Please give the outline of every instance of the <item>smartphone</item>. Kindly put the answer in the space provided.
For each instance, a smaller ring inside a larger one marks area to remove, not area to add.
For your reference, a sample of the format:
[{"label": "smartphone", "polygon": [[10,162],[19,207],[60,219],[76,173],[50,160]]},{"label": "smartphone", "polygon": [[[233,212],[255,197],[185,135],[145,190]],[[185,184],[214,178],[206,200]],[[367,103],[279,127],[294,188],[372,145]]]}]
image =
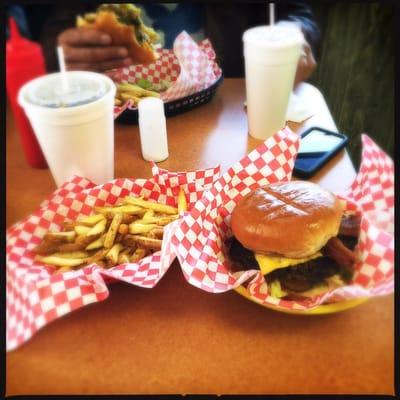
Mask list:
[{"label": "smartphone", "polygon": [[347,145],[348,141],[347,136],[341,133],[331,131],[318,127],[312,127],[301,134],[300,146],[294,167],[293,174],[295,177],[302,178],[310,178],[337,153]]}]

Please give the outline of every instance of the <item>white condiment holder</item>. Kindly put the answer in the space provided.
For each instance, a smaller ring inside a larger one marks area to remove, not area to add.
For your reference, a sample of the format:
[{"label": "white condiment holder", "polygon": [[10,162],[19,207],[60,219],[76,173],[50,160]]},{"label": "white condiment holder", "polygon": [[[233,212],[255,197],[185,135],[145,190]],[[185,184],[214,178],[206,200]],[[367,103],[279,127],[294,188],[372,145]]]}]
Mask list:
[{"label": "white condiment holder", "polygon": [[166,119],[164,111],[164,105],[161,99],[153,97],[147,97],[140,101],[138,105],[139,126],[142,156],[147,161],[161,162],[169,157],[168,147],[166,123]]}]

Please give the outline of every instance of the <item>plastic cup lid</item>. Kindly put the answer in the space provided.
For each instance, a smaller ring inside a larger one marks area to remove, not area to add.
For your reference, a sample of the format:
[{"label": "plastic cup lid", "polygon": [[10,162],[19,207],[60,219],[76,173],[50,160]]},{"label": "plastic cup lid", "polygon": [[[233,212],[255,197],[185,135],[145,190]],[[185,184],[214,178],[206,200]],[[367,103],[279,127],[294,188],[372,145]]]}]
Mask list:
[{"label": "plastic cup lid", "polygon": [[29,88],[26,98],[30,103],[41,106],[54,108],[63,107],[72,107],[89,103],[101,98],[107,91],[106,85],[103,81],[88,74],[76,72],[66,72],[66,85],[62,78],[61,73],[54,74],[46,76],[39,80]]},{"label": "plastic cup lid", "polygon": [[243,33],[243,41],[246,43],[250,43],[261,48],[282,48],[295,46],[304,42],[304,36],[299,28],[283,25],[275,25],[273,26],[262,26],[251,28]]}]

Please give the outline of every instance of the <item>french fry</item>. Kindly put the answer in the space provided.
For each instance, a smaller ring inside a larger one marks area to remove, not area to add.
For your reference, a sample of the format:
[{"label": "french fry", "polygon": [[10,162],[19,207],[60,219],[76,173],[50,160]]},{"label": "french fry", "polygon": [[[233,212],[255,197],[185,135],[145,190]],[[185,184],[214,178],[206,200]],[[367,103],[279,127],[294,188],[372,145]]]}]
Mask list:
[{"label": "french fry", "polygon": [[149,232],[148,237],[151,238],[158,239],[162,240],[163,239],[164,229],[162,227],[158,227]]},{"label": "french fry", "polygon": [[102,233],[98,233],[96,234],[89,234],[85,236],[80,236],[77,238],[75,242],[80,245],[84,248],[94,241],[101,237]]},{"label": "french fry", "polygon": [[118,264],[120,264],[129,263],[130,261],[129,255],[130,249],[124,249],[119,253],[118,260]]},{"label": "french fry", "polygon": [[103,247],[104,239],[105,239],[105,235],[102,235],[102,236],[88,244],[85,249],[88,250],[94,250]]},{"label": "french fry", "polygon": [[115,243],[121,243],[123,236],[124,235],[122,235],[119,233],[118,232],[115,239]]},{"label": "french fry", "polygon": [[120,243],[117,243],[113,245],[111,249],[109,249],[105,256],[108,262],[109,262],[113,265],[117,264],[118,260],[119,253],[123,247],[122,246]]},{"label": "french fry", "polygon": [[55,243],[62,243],[71,242],[75,239],[76,235],[76,232],[72,231],[69,231],[65,232],[49,232],[45,234],[44,239],[45,241]]},{"label": "french fry", "polygon": [[105,268],[107,267],[107,263],[104,261],[97,261],[96,263],[101,267]]},{"label": "french fry", "polygon": [[112,268],[114,266],[118,264],[116,263],[114,264],[109,260],[105,258],[103,262],[104,262],[105,266],[103,267],[106,269]]},{"label": "french fry", "polygon": [[160,97],[160,94],[154,91],[144,89],[139,86],[127,83],[117,84],[117,88],[120,95],[123,99],[123,94],[129,94],[136,97],[140,98],[141,97]]},{"label": "french fry", "polygon": [[142,220],[146,221],[147,220],[152,218],[153,216],[154,218],[154,213],[155,213],[153,209],[150,209],[146,211],[142,218]]},{"label": "french fry", "polygon": [[119,98],[114,98],[114,105],[117,106],[121,106],[123,104],[122,100],[118,99]]},{"label": "french fry", "polygon": [[119,256],[123,255],[127,255],[129,256],[131,252],[131,249],[129,247],[125,247],[121,242],[122,246],[122,249],[120,251]]},{"label": "french fry", "polygon": [[105,237],[103,246],[110,249],[113,245],[120,225],[122,220],[122,213],[116,213],[111,223],[107,233]]},{"label": "french fry", "polygon": [[178,195],[178,212],[181,213],[185,211],[187,211],[187,202],[186,198],[185,193],[182,188],[181,188]]},{"label": "french fry", "polygon": [[137,215],[131,215],[124,213],[123,214],[123,218],[121,223],[124,224],[128,225],[133,222],[139,218],[141,217]]},{"label": "french fry", "polygon": [[136,262],[145,257],[147,253],[147,250],[143,248],[137,248],[134,253],[130,256],[130,262]]},{"label": "french fry", "polygon": [[160,250],[162,245],[162,240],[151,238],[144,236],[136,235],[132,235],[132,239],[141,247],[148,249]]},{"label": "french fry", "polygon": [[120,255],[118,259],[118,264],[125,264],[130,262],[129,256],[125,254],[126,255]]},{"label": "french fry", "polygon": [[85,249],[85,246],[83,244],[79,243],[68,243],[60,245],[59,246],[57,252],[66,253],[71,252],[80,251]]},{"label": "french fry", "polygon": [[74,231],[74,228],[76,223],[72,221],[64,221],[63,223],[63,227],[65,231]]},{"label": "french fry", "polygon": [[106,219],[102,219],[95,225],[86,233],[87,236],[91,236],[99,234],[101,234],[105,231],[107,222]]},{"label": "french fry", "polygon": [[102,249],[96,252],[96,253],[89,257],[85,260],[85,264],[87,265],[101,261],[106,255],[109,250],[107,249],[102,248]]},{"label": "french fry", "polygon": [[74,228],[75,231],[77,235],[84,235],[88,234],[88,232],[92,229],[89,227],[80,225],[76,225]]},{"label": "french fry", "polygon": [[89,216],[82,219],[77,222],[81,225],[92,227],[105,218],[104,215],[100,214],[96,214]]},{"label": "french fry", "polygon": [[163,226],[164,226],[179,218],[179,215],[173,215],[166,217],[161,217],[158,221],[154,221],[156,222],[156,225]]},{"label": "french fry", "polygon": [[122,224],[121,222],[121,226],[120,224],[118,231],[121,235],[126,235],[129,231],[129,226],[126,224]]},{"label": "french fry", "polygon": [[123,206],[109,207],[95,207],[95,210],[100,213],[105,214],[109,213],[113,214],[120,213],[132,215],[143,215],[146,211],[143,207],[139,207],[134,205],[121,205]]},{"label": "french fry", "polygon": [[134,239],[133,235],[128,234],[126,235],[125,235],[121,241],[122,244],[127,247],[132,251],[136,250],[137,246],[137,244]]},{"label": "french fry", "polygon": [[36,256],[37,260],[49,265],[53,265],[63,267],[75,267],[80,265],[84,263],[86,259],[80,258],[68,258],[53,256],[46,256],[44,257],[40,256]]},{"label": "french fry", "polygon": [[95,214],[81,218],[77,221],[67,221],[63,223],[64,230],[60,232],[48,232],[41,243],[34,250],[37,260],[50,265],[56,266],[58,271],[62,272],[94,263],[106,268],[130,262],[135,262],[161,248],[164,231],[164,226],[171,222],[179,217],[179,212],[185,209],[183,201],[181,191],[178,197],[178,209],[141,198],[127,197],[114,206],[94,207]]},{"label": "french fry", "polygon": [[134,222],[133,223],[129,225],[129,233],[133,235],[136,234],[143,234],[149,232],[153,229],[157,227],[157,225],[153,224],[142,224]]},{"label": "french fry", "polygon": [[108,222],[109,221],[111,222],[115,214],[114,214],[111,212],[107,212],[101,215],[104,215]]},{"label": "french fry", "polygon": [[47,255],[53,253],[58,250],[59,246],[59,244],[55,243],[51,243],[43,241],[42,243],[41,243],[32,250],[37,254],[42,255]]},{"label": "french fry", "polygon": [[134,95],[130,93],[122,92],[121,94],[120,92],[120,96],[124,101],[132,100],[136,106],[140,100],[140,97],[134,96]]},{"label": "french fry", "polygon": [[140,198],[130,197],[126,197],[124,200],[125,204],[128,204],[154,210],[156,212],[168,214],[178,214],[178,209],[167,205],[151,202]]},{"label": "french fry", "polygon": [[155,225],[164,226],[175,220],[179,218],[178,214],[174,215],[162,216],[157,216],[149,217],[146,219],[143,218],[135,221],[131,224],[129,225],[137,225],[142,224],[140,225],[147,224],[151,224]]},{"label": "french fry", "polygon": [[72,258],[87,258],[89,255],[89,253],[82,251],[75,251],[66,253],[58,252],[51,255],[55,257],[74,259]]},{"label": "french fry", "polygon": [[106,234],[111,224],[113,217],[112,213],[111,215],[110,213],[110,218],[107,218],[106,221],[105,230],[105,232]]}]

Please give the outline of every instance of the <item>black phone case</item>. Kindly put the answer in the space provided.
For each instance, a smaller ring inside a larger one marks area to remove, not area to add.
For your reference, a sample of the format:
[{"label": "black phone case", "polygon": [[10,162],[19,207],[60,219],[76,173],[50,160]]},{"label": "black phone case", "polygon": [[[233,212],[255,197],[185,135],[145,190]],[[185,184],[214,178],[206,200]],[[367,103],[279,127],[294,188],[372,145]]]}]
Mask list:
[{"label": "black phone case", "polygon": [[[306,136],[313,131],[317,130],[325,133],[331,135],[338,137],[342,139],[342,141],[330,151],[325,152],[321,153],[308,153],[301,156],[296,159],[293,171],[293,176],[300,178],[309,178],[311,177],[336,154],[347,145],[348,141],[347,136],[341,133],[331,131],[318,127],[311,127],[301,134],[301,138]],[[313,166],[309,168],[305,168],[301,166],[299,160],[303,160],[312,157],[318,157],[319,159]]]}]

